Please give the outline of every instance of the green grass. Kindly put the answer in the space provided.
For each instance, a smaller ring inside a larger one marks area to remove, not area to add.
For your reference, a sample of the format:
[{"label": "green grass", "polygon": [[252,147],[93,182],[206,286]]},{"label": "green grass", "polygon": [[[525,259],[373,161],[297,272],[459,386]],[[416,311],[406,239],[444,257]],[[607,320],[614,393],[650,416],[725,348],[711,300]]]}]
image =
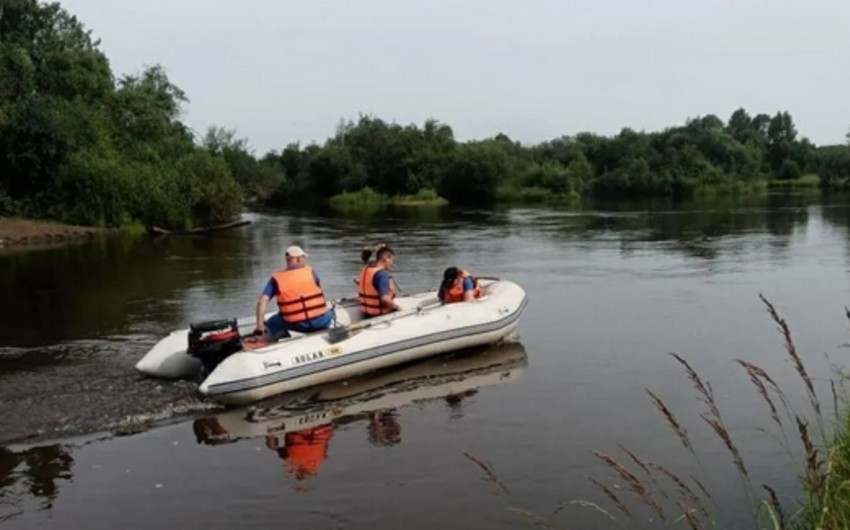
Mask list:
[{"label": "green grass", "polygon": [[799,524],[789,528],[801,529],[806,528],[816,528],[825,530],[850,529],[850,428],[850,414],[845,414],[843,420],[838,422],[831,442],[827,443],[824,452],[826,457],[825,462],[818,474],[807,473],[803,478],[803,489],[807,498],[802,511]]},{"label": "green grass", "polygon": [[710,184],[697,186],[694,190],[694,196],[700,198],[710,198],[728,196],[759,194],[766,192],[769,186],[769,180],[762,178],[749,181],[742,181],[738,180],[725,183]]},{"label": "green grass", "polygon": [[387,196],[377,192],[369,187],[366,187],[358,191],[352,192],[346,191],[330,198],[329,202],[332,207],[340,209],[365,208],[375,208],[384,206],[390,203]]},{"label": "green grass", "polygon": [[407,195],[395,197],[390,199],[390,203],[395,205],[414,206],[445,206],[449,204],[447,200],[439,196],[435,190],[431,188],[424,188],[414,195]]},{"label": "green grass", "polygon": [[392,197],[377,192],[368,187],[354,192],[344,192],[332,197],[329,202],[332,207],[343,210],[360,209],[378,209],[389,205],[410,206],[444,206],[448,204],[447,200],[441,197],[432,188],[425,188],[413,195],[407,195]]},{"label": "green grass", "polygon": [[496,192],[496,198],[498,202],[505,203],[572,203],[579,202],[581,199],[581,195],[574,191],[567,193],[554,193],[544,188],[538,187],[524,187],[508,184],[499,187]]},{"label": "green grass", "polygon": [[124,223],[120,226],[120,231],[125,234],[135,236],[141,235],[146,233],[146,229],[143,223],[136,221],[133,221]]},{"label": "green grass", "polygon": [[816,174],[805,174],[796,179],[786,180],[772,179],[769,184],[771,188],[819,188],[821,182],[820,177]]}]

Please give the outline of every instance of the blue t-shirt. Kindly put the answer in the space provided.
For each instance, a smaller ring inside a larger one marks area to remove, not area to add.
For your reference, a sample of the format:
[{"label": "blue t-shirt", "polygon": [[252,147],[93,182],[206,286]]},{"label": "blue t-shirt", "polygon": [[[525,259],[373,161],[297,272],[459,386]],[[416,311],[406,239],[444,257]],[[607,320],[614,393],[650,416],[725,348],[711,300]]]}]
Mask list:
[{"label": "blue t-shirt", "polygon": [[[463,283],[463,293],[469,292],[474,290],[474,281],[470,278],[464,278]],[[444,300],[445,296],[445,289],[442,284],[438,291],[438,297],[440,301]]]},{"label": "blue t-shirt", "polygon": [[378,291],[381,297],[388,295],[390,291],[390,284],[391,280],[389,272],[385,270],[379,270],[373,277],[373,282],[374,286]]},{"label": "blue t-shirt", "polygon": [[[267,296],[271,298],[275,298],[280,292],[276,281],[273,277],[270,278],[265,287],[262,294]],[[320,280],[314,269],[312,273],[317,285],[321,287]],[[289,265],[285,270],[290,270],[299,268],[302,266],[294,265]]]}]

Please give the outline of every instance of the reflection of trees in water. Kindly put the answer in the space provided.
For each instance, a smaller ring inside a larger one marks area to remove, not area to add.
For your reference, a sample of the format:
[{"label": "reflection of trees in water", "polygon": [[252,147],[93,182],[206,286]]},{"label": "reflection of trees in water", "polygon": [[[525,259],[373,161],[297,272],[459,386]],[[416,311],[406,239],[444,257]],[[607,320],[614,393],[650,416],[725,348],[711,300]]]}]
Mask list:
[{"label": "reflection of trees in water", "polygon": [[848,203],[846,194],[833,194],[826,197],[825,203],[821,209],[821,217],[824,223],[836,228],[843,234],[845,252],[845,256],[850,264],[850,203]]},{"label": "reflection of trees in water", "polygon": [[[527,231],[565,241],[609,238],[619,242],[624,254],[645,248],[647,243],[669,242],[666,248],[704,261],[740,251],[745,243],[729,236],[747,233],[761,233],[773,236],[768,241],[782,257],[794,231],[808,222],[807,206],[822,200],[817,196],[801,194],[771,194],[761,198],[727,199],[677,204],[667,200],[588,204],[578,208],[533,207],[461,211],[445,208],[393,208],[371,212],[289,211],[282,217],[266,216],[250,227],[207,237],[168,236],[161,239],[113,237],[86,244],[0,256],[0,299],[13,302],[0,305],[0,342],[9,345],[31,345],[132,331],[134,326],[153,324],[158,334],[164,325],[185,323],[182,300],[191,295],[193,303],[232,298],[234,290],[244,290],[248,313],[261,280],[282,262],[282,249],[291,242],[334,249],[315,256],[327,260],[320,271],[339,282],[331,292],[351,287],[349,277],[359,269],[358,253],[362,246],[382,238],[399,250],[399,282],[418,287],[432,284],[430,277],[422,279],[422,269],[433,265],[435,257],[486,246],[486,254],[499,253],[511,236]],[[824,210],[826,220],[846,227],[848,221],[828,208]],[[214,312],[222,310],[213,303],[196,303]],[[350,252],[350,260],[340,264],[340,254]]]},{"label": "reflection of trees in water", "polygon": [[245,240],[234,237],[203,238],[197,237],[169,236],[161,239],[113,237],[86,244],[4,256],[0,260],[0,299],[14,303],[0,304],[0,320],[6,324],[0,332],[0,341],[8,345],[41,344],[125,331],[132,322],[127,316],[141,311],[172,323],[180,320],[180,305],[173,303],[178,291],[200,286],[216,295],[217,289],[223,292],[225,279],[239,278],[245,275],[250,262],[232,257],[244,254]]},{"label": "reflection of trees in water", "polygon": [[361,266],[360,252],[364,246],[379,241],[387,242],[397,253],[396,279],[404,291],[434,288],[445,265],[437,270],[432,270],[435,257],[451,254],[456,248],[468,248],[470,242],[491,245],[504,239],[513,225],[509,212],[496,210],[475,210],[461,211],[443,208],[400,207],[358,212],[343,212],[330,210],[288,211],[278,217],[270,215],[257,224],[252,230],[251,244],[254,255],[275,256],[264,260],[265,269],[257,272],[261,277],[270,273],[272,268],[280,265],[283,248],[290,244],[300,244],[311,254],[310,261],[316,268],[331,296],[353,296],[355,292],[350,279],[358,274]]},{"label": "reflection of trees in water", "polygon": [[388,231],[398,231],[403,229],[432,230],[443,230],[461,226],[468,229],[481,228],[491,228],[495,226],[508,226],[511,222],[509,212],[496,209],[470,210],[461,210],[445,208],[417,207],[390,207],[379,209],[356,211],[336,211],[332,209],[320,209],[307,212],[287,211],[285,219],[285,231],[293,238],[304,237],[318,230],[329,230],[334,236],[362,238],[364,234],[378,234]]},{"label": "reflection of trees in water", "polygon": [[[543,232],[555,238],[574,241],[605,239],[616,241],[623,254],[632,254],[651,245],[662,244],[661,248],[702,260],[713,260],[725,255],[734,255],[746,251],[747,245],[767,243],[777,252],[773,259],[787,259],[787,250],[795,231],[805,227],[809,220],[808,207],[821,201],[820,196],[809,194],[769,194],[760,198],[727,199],[674,203],[666,201],[619,203],[617,207],[602,211],[590,210],[548,219],[539,225]],[[743,235],[762,235],[768,237],[762,242],[737,237]],[[612,207],[601,203],[599,207]]]},{"label": "reflection of trees in water", "polygon": [[7,517],[13,517],[21,511],[19,507],[26,497],[41,499],[41,509],[50,509],[58,494],[59,488],[57,480],[71,480],[73,459],[66,446],[57,444],[31,448],[19,452],[15,452],[0,446],[0,523]]}]

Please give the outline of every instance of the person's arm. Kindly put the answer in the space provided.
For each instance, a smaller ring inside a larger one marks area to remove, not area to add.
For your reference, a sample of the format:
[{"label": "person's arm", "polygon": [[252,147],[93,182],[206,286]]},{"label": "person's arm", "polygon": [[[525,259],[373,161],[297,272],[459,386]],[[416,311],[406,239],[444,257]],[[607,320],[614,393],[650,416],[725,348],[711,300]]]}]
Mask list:
[{"label": "person's arm", "polygon": [[266,285],[261,295],[258,299],[256,307],[256,330],[260,332],[266,332],[265,319],[265,315],[269,301],[272,297],[277,295],[278,290],[277,285],[274,279],[270,279]]},{"label": "person's arm", "polygon": [[400,310],[400,306],[392,299],[390,288],[390,279],[389,274],[385,271],[379,271],[375,276],[377,284],[377,289],[379,293],[381,304],[386,307],[390,308],[394,311]]},{"label": "person's arm", "polygon": [[465,278],[463,281],[463,285],[464,301],[470,301],[474,300],[474,285],[473,280],[469,278]]}]

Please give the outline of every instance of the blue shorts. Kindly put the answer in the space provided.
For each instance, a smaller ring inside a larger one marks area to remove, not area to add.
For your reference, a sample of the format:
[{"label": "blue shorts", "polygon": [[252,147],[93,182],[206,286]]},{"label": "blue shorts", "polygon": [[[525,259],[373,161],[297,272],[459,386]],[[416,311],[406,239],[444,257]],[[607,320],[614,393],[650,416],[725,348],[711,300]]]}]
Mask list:
[{"label": "blue shorts", "polygon": [[294,331],[306,333],[314,331],[328,328],[332,322],[333,316],[332,310],[328,310],[324,315],[315,318],[309,321],[294,323],[285,322],[279,312],[273,315],[266,320],[266,325],[269,333],[273,338],[278,339],[285,338],[290,336],[289,331]]}]

